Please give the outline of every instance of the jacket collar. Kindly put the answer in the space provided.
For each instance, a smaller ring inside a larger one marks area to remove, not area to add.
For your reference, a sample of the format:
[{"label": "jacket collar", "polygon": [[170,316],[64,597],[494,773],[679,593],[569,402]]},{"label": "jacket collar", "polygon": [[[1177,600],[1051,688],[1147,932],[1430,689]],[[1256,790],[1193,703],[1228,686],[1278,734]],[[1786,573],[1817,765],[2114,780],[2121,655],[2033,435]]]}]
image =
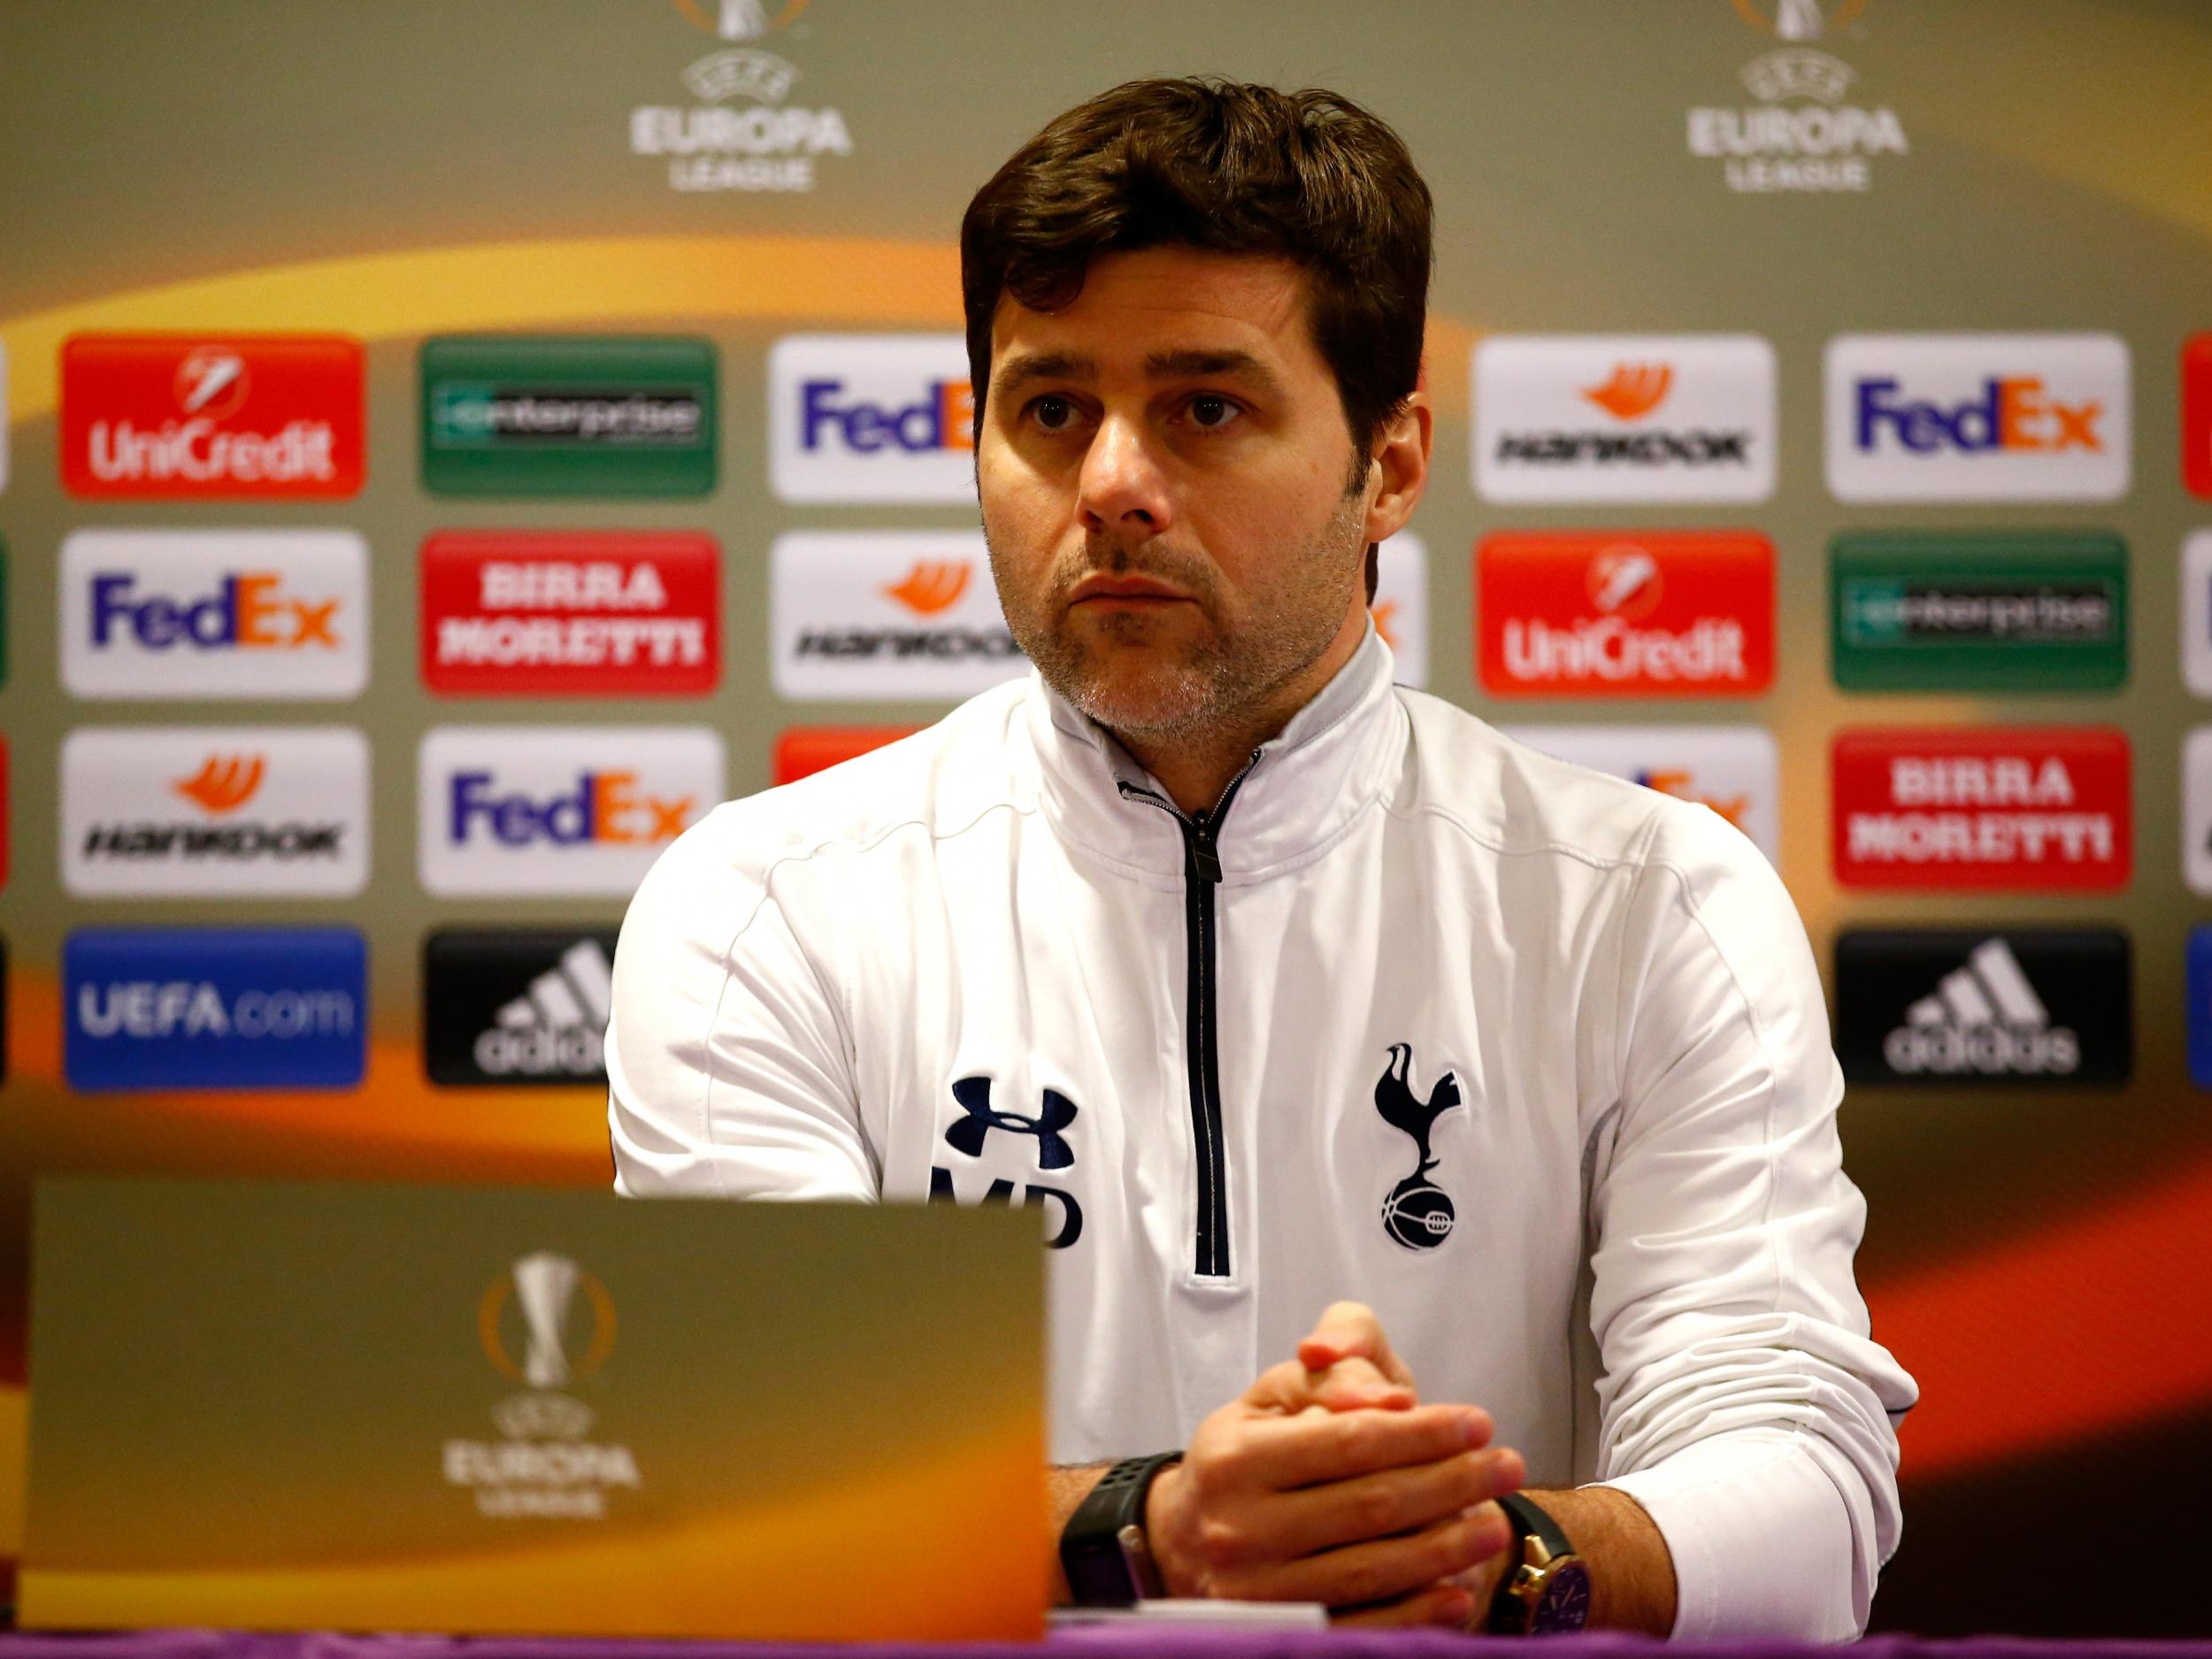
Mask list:
[{"label": "jacket collar", "polygon": [[[1335,676],[1258,753],[1223,819],[1217,846],[1225,886],[1261,881],[1309,862],[1335,844],[1376,799],[1404,740],[1407,720],[1392,687],[1393,657],[1371,625],[1359,648]],[[1048,820],[1063,840],[1101,862],[1155,886],[1180,884],[1184,863],[1183,835],[1176,818],[1158,804],[1125,795],[1123,784],[1167,798],[1166,792],[1108,731],[1067,703],[1033,671],[1028,688],[1026,725],[1038,763],[1041,803]]]}]

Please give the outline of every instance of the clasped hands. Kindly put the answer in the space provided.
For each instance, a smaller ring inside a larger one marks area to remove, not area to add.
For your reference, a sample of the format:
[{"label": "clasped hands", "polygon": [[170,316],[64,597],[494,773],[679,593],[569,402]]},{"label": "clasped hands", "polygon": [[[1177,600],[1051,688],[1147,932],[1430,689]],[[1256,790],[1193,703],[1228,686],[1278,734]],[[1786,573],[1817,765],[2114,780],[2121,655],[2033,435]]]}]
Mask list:
[{"label": "clasped hands", "polygon": [[1158,1475],[1147,1499],[1146,1530],[1152,1554],[1170,1595],[1325,1602],[1339,1624],[1467,1624],[1485,1612],[1505,1563],[1511,1527],[1494,1498],[1519,1489],[1526,1471],[1517,1452],[1490,1445],[1494,1425],[1486,1411],[1469,1405],[1424,1405],[1372,1311],[1357,1302],[1331,1305],[1290,1360],[1267,1370],[1241,1397],[1200,1424],[1181,1462]]}]

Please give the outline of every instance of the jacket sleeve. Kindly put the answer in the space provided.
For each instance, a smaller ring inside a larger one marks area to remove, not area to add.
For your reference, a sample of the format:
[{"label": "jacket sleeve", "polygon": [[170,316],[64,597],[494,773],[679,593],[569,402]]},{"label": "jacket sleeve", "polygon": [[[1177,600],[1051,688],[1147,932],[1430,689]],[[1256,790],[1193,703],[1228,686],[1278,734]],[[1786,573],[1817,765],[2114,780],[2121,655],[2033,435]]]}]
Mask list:
[{"label": "jacket sleeve", "polygon": [[1593,1328],[1601,1357],[1599,1479],[1637,1498],[1669,1543],[1678,1582],[1677,1636],[1847,1640],[1863,1631],[1878,1572],[1900,1539],[1895,1424],[1916,1399],[1916,1386],[1870,1333],[1851,1263],[1863,1229],[1865,1202],[1842,1171],[1835,1117],[1843,1089],[1809,941],[1784,887],[1750,842],[1704,808],[1663,810],[1624,917],[1617,1045],[1620,1084],[1617,1126],[1592,1172]]},{"label": "jacket sleeve", "polygon": [[680,837],[657,863],[632,902],[621,932],[613,970],[613,1008],[606,1040],[610,1126],[618,1194],[873,1201],[879,1194],[879,1171],[864,1129],[853,1085],[845,1015],[830,981],[810,957],[773,893],[773,869],[753,877],[727,858],[727,807]]}]

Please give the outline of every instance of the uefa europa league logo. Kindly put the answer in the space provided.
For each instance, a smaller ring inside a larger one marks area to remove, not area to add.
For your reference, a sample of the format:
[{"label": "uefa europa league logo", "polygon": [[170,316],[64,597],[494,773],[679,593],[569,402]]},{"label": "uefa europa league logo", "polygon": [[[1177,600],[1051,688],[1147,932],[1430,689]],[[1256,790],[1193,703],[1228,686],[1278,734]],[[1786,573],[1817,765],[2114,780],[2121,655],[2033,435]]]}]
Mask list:
[{"label": "uefa europa league logo", "polygon": [[[567,1256],[542,1250],[520,1257],[488,1291],[480,1310],[480,1333],[486,1354],[499,1371],[536,1390],[557,1390],[598,1370],[611,1348],[616,1327],[612,1301],[603,1283]],[[523,1340],[518,1362],[506,1337],[506,1305],[511,1296],[520,1316]]]}]

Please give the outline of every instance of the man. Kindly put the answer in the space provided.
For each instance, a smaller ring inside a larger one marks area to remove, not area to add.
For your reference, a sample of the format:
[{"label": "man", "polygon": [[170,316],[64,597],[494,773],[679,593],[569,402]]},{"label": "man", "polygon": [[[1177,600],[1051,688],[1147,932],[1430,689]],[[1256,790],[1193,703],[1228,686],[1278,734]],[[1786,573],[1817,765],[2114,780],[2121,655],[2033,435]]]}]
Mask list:
[{"label": "man", "polygon": [[961,237],[982,517],[1006,619],[1037,674],[972,701],[930,731],[800,784],[722,807],[668,851],[637,895],[622,937],[608,1051],[619,1190],[772,1198],[1023,1200],[1041,1211],[1052,1262],[1054,1488],[1077,1594],[1124,1594],[1155,1572],[1168,1593],[1319,1600],[1367,1622],[1848,1636],[1898,1536],[1894,1429],[1914,1385],[1869,1335],[1850,1269],[1864,1206],[1840,1171],[1833,1118],[1840,1090],[1810,951],[1785,891],[1748,841],[1708,810],[1538,757],[1440,701],[1399,690],[1368,616],[1375,545],[1404,526],[1427,480],[1432,418],[1418,379],[1430,251],[1430,196],[1394,134],[1340,96],[1187,81],[1125,85],[1062,116],[1014,157],[971,204]]}]

